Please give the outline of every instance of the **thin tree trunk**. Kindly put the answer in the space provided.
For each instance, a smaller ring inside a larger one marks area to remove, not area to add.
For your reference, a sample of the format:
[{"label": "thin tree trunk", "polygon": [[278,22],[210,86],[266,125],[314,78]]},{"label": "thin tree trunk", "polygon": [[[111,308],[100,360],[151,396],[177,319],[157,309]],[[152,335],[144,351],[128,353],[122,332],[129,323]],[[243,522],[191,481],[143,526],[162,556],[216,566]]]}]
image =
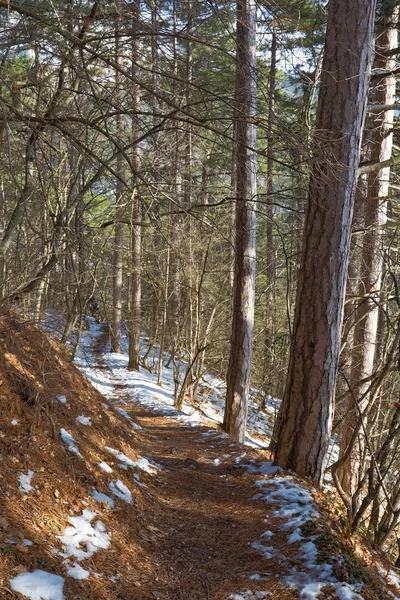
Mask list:
[{"label": "thin tree trunk", "polygon": [[[141,220],[142,216],[141,203],[138,187],[138,176],[141,166],[140,148],[138,144],[134,144],[132,151],[133,186],[132,203],[131,246],[131,290],[129,324],[129,358],[128,369],[133,370],[139,370],[141,319],[141,257],[142,235]],[[140,53],[138,31],[139,33],[140,0],[134,0],[132,7],[133,17],[132,58],[132,134],[132,140],[138,139],[140,128],[138,117],[140,106],[140,89],[137,83],[139,71],[138,65]]]},{"label": "thin tree trunk", "polygon": [[237,441],[243,444],[245,436],[248,407],[253,334],[255,288],[255,245],[256,237],[255,198],[257,190],[256,173],[256,126],[254,122],[256,111],[256,74],[255,70],[256,50],[256,5],[254,0],[237,0],[236,73],[235,89],[236,111],[235,117],[236,165],[235,273],[233,295],[232,333],[227,378],[227,392],[223,428]]},{"label": "thin tree trunk", "polygon": [[[121,339],[122,305],[123,269],[124,224],[122,222],[124,214],[124,189],[121,180],[124,174],[124,158],[119,152],[116,159],[116,170],[118,177],[116,184],[115,221],[114,244],[113,263],[113,298],[111,332],[111,352],[121,353]],[[117,67],[115,73],[116,101],[119,109],[122,105],[123,97],[122,78],[120,68],[122,63],[120,31],[122,18],[119,13],[120,9],[119,0],[116,0],[116,7],[117,13],[115,33],[115,59]],[[122,116],[118,111],[115,120],[116,134],[120,143],[122,138],[123,130]]]},{"label": "thin tree trunk", "polygon": [[272,393],[274,366],[274,339],[275,271],[275,254],[273,240],[273,173],[274,165],[273,154],[274,134],[273,130],[274,120],[275,94],[276,82],[276,60],[277,46],[276,25],[274,20],[273,24],[271,50],[271,59],[268,89],[268,123],[267,146],[268,150],[267,167],[267,196],[266,219],[266,281],[267,285],[266,300],[265,352],[265,372],[267,375],[265,379],[265,394]]}]

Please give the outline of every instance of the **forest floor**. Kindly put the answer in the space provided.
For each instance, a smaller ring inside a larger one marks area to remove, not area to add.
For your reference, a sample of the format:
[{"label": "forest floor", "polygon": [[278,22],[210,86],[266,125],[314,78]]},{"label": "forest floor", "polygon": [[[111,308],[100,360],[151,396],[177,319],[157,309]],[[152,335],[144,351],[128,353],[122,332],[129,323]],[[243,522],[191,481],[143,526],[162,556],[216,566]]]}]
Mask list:
[{"label": "forest floor", "polygon": [[384,600],[395,597],[398,582],[395,571],[377,571],[378,557],[345,534],[338,506],[331,494],[319,492],[292,474],[278,473],[265,450],[234,444],[215,423],[179,412],[155,399],[164,392],[145,374],[126,373],[115,355],[106,354],[107,330],[90,320],[77,363],[83,372],[103,393],[97,393],[68,361],[68,356],[59,344],[30,325],[25,326],[9,318],[0,319],[0,449],[2,486],[0,496],[0,597],[37,600],[229,600],[292,599]]}]

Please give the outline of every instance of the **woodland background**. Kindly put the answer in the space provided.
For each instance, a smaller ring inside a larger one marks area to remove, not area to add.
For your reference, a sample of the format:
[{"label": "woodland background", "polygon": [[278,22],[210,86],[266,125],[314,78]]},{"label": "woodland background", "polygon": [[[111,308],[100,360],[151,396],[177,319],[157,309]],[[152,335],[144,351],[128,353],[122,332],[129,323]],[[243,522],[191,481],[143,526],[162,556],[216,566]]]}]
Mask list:
[{"label": "woodland background", "polygon": [[[224,378],[228,369],[232,314],[235,310],[234,287],[236,170],[234,122],[247,121],[257,134],[257,191],[251,199],[257,219],[255,305],[251,384],[262,410],[269,396],[284,397],[313,149],[314,128],[327,18],[327,3],[316,0],[279,0],[251,6],[257,21],[252,70],[239,60],[235,2],[109,0],[0,2],[0,296],[3,307],[18,304],[36,322],[51,308],[66,315],[65,342],[73,330],[80,331],[92,296],[100,302],[100,319],[110,321],[112,350],[121,351],[121,322],[126,320],[130,335],[130,368],[139,367],[139,335],[145,330],[151,348],[156,343],[174,370],[177,407],[185,397],[194,398],[205,370]],[[340,459],[332,471],[353,530],[363,525],[376,543],[382,547],[396,530],[400,515],[399,291],[398,222],[398,138],[396,97],[398,2],[378,1],[375,30],[376,43],[353,224],[352,243],[337,384],[333,436],[341,442]],[[257,107],[241,105],[238,91],[247,85],[255,91]],[[161,381],[164,364],[160,357],[157,369]]]}]

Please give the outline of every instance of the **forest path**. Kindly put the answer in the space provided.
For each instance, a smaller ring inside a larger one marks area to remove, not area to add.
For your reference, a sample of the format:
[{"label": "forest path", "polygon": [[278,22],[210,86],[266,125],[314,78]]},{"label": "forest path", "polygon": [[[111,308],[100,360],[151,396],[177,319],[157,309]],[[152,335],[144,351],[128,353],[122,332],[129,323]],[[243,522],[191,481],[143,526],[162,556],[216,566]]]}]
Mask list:
[{"label": "forest path", "polygon": [[[125,600],[156,598],[162,600],[227,600],[234,593],[233,599],[278,598],[282,600],[297,598],[297,594],[285,588],[279,580],[283,573],[280,561],[273,558],[268,561],[250,545],[260,538],[266,528],[265,521],[271,509],[262,500],[254,501],[256,476],[249,473],[243,462],[238,464],[246,451],[246,459],[266,460],[265,453],[235,444],[219,430],[204,426],[195,426],[153,411],[132,397],[132,390],[128,391],[125,384],[111,375],[115,388],[115,401],[127,402],[124,408],[132,419],[143,428],[135,437],[135,450],[163,467],[152,481],[151,493],[155,501],[141,518],[141,544],[145,553],[138,559],[144,562],[135,564],[135,571],[142,574],[132,595],[119,597]],[[101,369],[108,369],[102,358],[107,336],[105,331],[95,342],[94,354]],[[268,568],[268,579],[261,577]],[[261,579],[250,579],[257,574]]]}]

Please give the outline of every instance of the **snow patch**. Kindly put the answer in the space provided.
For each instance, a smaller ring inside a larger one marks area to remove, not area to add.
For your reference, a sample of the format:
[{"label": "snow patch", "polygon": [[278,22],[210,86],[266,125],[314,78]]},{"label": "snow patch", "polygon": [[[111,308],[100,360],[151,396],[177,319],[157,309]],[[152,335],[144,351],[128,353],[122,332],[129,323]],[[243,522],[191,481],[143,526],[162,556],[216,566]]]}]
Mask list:
[{"label": "snow patch", "polygon": [[109,487],[113,494],[122,500],[127,503],[132,503],[132,498],[130,490],[127,487],[121,480],[117,480],[114,484],[114,482],[109,483]]},{"label": "snow patch", "polygon": [[34,543],[30,540],[25,538],[26,539],[23,539],[22,545],[26,547],[32,546],[33,544]]},{"label": "snow patch", "polygon": [[274,466],[272,462],[266,461],[257,466],[257,465],[249,463],[242,466],[246,467],[248,472],[254,474],[260,474],[265,476],[270,475],[274,475],[277,473],[281,473],[284,471],[280,467]]},{"label": "snow patch", "polygon": [[90,571],[85,569],[82,567],[76,562],[74,562],[72,567],[67,564],[66,568],[67,572],[67,574],[72,578],[78,580],[86,579],[90,576]]},{"label": "snow patch", "polygon": [[[74,557],[78,561],[92,557],[94,553],[100,549],[107,549],[110,545],[111,538],[105,531],[105,526],[101,521],[97,521],[93,526],[92,522],[96,515],[96,513],[84,508],[82,515],[68,518],[68,520],[71,525],[66,528],[61,536],[56,536],[65,547],[65,551],[59,554],[67,559]],[[86,546],[85,550],[81,549],[81,545]]]},{"label": "snow patch", "polygon": [[104,471],[108,473],[114,472],[113,471],[113,470],[106,462],[102,461],[103,462],[98,463],[98,466]]},{"label": "snow patch", "polygon": [[114,455],[119,461],[127,466],[134,468],[136,467],[136,462],[131,459],[128,457],[123,453],[110,447],[106,446],[105,449],[110,453]]},{"label": "snow patch", "polygon": [[31,600],[65,600],[65,597],[63,593],[63,586],[65,581],[63,577],[40,570],[36,570],[32,572],[22,573],[10,580],[10,585],[13,591],[20,593]]},{"label": "snow patch", "polygon": [[[260,491],[255,498],[260,499],[269,504],[275,504],[280,507],[271,513],[274,518],[284,519],[284,523],[280,526],[280,530],[288,533],[288,544],[299,543],[297,558],[302,567],[290,567],[290,559],[287,563],[289,574],[281,579],[288,588],[297,590],[299,597],[303,600],[317,600],[325,586],[332,586],[335,590],[335,595],[338,600],[363,600],[362,596],[358,593],[362,587],[361,583],[351,585],[337,580],[333,575],[333,567],[329,564],[317,563],[318,557],[318,550],[315,542],[317,535],[306,536],[302,531],[302,526],[319,518],[319,514],[314,503],[312,496],[308,490],[294,481],[292,477],[284,477],[266,478],[269,474],[269,467],[263,467],[266,477],[255,482]],[[278,552],[272,547],[263,544],[263,539],[269,539],[271,532],[265,532],[258,541],[250,545],[257,550],[268,560]],[[280,559],[286,559],[281,554]]]},{"label": "snow patch", "polygon": [[79,456],[81,456],[81,455],[73,437],[68,431],[61,427],[60,431],[60,435],[62,440],[67,446],[69,451],[74,453]]},{"label": "snow patch", "polygon": [[31,484],[31,481],[34,474],[34,472],[30,470],[28,470],[26,474],[21,474],[18,479],[20,484],[19,489],[21,492],[28,493],[34,490],[34,488]]},{"label": "snow patch", "polygon": [[92,424],[91,419],[92,418],[81,415],[76,418],[76,419],[79,423],[86,426],[91,426]]},{"label": "snow patch", "polygon": [[231,594],[229,597],[230,600],[260,600],[268,598],[272,598],[272,592],[258,591],[253,592],[249,590],[244,591],[239,593]]},{"label": "snow patch", "polygon": [[122,463],[118,466],[121,468],[125,468],[129,467],[134,468],[138,468],[141,470],[153,475],[163,468],[162,466],[154,461],[145,457],[141,457],[136,461],[134,461],[128,457],[123,453],[110,447],[105,446],[105,449],[116,457]]},{"label": "snow patch", "polygon": [[130,423],[134,429],[138,430],[142,430],[142,427],[134,421],[133,420],[126,411],[120,408],[116,407],[114,407],[116,411],[127,419]]},{"label": "snow patch", "polygon": [[104,502],[108,503],[110,509],[114,508],[115,504],[114,500],[110,497],[103,493],[96,491],[98,490],[93,490],[92,492],[92,496],[96,501],[100,503],[104,503]]}]

